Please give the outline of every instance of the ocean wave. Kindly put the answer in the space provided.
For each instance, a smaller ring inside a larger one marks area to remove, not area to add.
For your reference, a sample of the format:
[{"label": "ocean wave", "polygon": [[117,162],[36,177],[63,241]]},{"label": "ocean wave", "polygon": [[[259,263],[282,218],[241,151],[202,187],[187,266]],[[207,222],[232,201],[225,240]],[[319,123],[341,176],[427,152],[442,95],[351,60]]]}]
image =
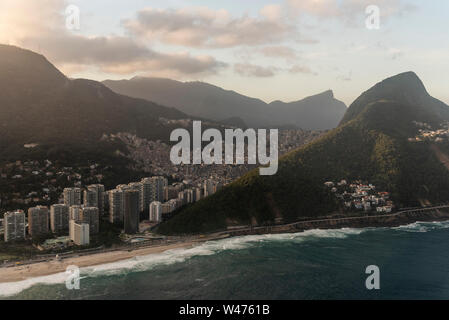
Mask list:
[{"label": "ocean wave", "polygon": [[12,282],[0,283],[0,297],[6,297],[15,295],[35,285],[41,284],[45,284],[49,285],[65,283],[67,275],[64,271],[60,273],[45,276],[30,278],[22,281]]},{"label": "ocean wave", "polygon": [[434,230],[442,229],[446,229],[449,228],[449,221],[444,221],[426,222],[422,222],[418,221],[410,224],[397,227],[393,227],[392,229],[395,230],[407,232],[428,232]]},{"label": "ocean wave", "polygon": [[[314,239],[325,238],[336,238],[340,239],[345,238],[350,235],[357,235],[364,231],[364,229],[342,228],[343,229],[327,230],[317,229],[296,233],[252,235],[216,240],[211,240],[189,248],[172,249],[159,253],[133,257],[133,258],[91,267],[85,267],[80,269],[80,276],[84,278],[87,277],[93,277],[117,275],[124,275],[130,272],[146,271],[151,269],[156,266],[180,263],[197,256],[207,256],[228,250],[239,250],[249,248],[264,242],[302,242]],[[27,279],[22,281],[6,283],[0,283],[0,296],[6,297],[15,295],[35,285],[41,284],[48,285],[62,284],[66,281],[67,274],[63,272],[57,274]]]},{"label": "ocean wave", "polygon": [[[387,228],[353,228],[331,229],[316,229],[295,233],[251,235],[235,237],[224,239],[207,241],[188,248],[171,249],[160,253],[138,256],[128,259],[96,266],[81,268],[80,273],[82,278],[92,278],[104,276],[123,275],[133,272],[147,271],[157,266],[168,265],[183,262],[194,257],[203,256],[208,256],[229,250],[241,250],[267,243],[300,243],[319,240],[325,238],[343,239],[355,235],[370,231],[391,230],[405,232],[428,232],[434,230],[449,228],[449,221],[441,222],[417,222],[397,227]],[[4,283],[0,283],[0,297],[4,298],[9,296],[13,296],[35,285],[50,285],[63,284],[67,277],[66,272],[56,274],[32,278],[16,282]]]},{"label": "ocean wave", "polygon": [[226,239],[214,240],[205,242],[190,248],[183,248],[167,250],[161,253],[138,256],[134,258],[92,267],[87,267],[82,270],[82,274],[88,275],[90,277],[110,275],[124,274],[132,270],[132,272],[141,271],[146,271],[156,266],[162,265],[166,265],[183,262],[193,257],[200,256],[207,256],[228,250],[239,250],[249,248],[263,242],[277,242],[281,241],[296,242],[301,242],[316,238],[345,238],[349,235],[357,235],[364,231],[360,229],[344,228],[335,230],[324,230],[316,229],[298,233],[288,234],[274,234],[252,235],[236,237]]}]

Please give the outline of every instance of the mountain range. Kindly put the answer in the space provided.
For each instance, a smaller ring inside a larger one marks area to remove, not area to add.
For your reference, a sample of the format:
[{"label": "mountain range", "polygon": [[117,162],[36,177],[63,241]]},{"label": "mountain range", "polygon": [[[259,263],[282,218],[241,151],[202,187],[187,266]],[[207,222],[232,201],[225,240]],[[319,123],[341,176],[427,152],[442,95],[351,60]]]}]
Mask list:
[{"label": "mountain range", "polygon": [[[104,135],[126,132],[148,139],[168,142],[171,131],[179,126],[160,119],[185,119],[189,116],[173,108],[168,108],[146,100],[133,98],[117,94],[99,82],[83,79],[69,79],[56,68],[42,55],[13,46],[0,45],[0,143],[0,172],[4,165],[11,162],[33,160],[42,161],[48,159],[60,167],[84,168],[94,163],[100,164],[103,185],[110,188],[122,182],[131,181],[146,174],[134,170],[134,161],[127,156],[129,151],[126,145],[118,140],[103,139]],[[36,190],[37,181],[25,186],[23,181],[11,181],[7,188],[11,191],[13,186],[21,191],[27,189]]]},{"label": "mountain range", "polygon": [[168,79],[137,77],[128,80],[107,80],[102,83],[117,93],[156,102],[163,105],[174,107],[183,112],[195,116],[231,124],[244,123],[249,127],[293,127],[311,130],[331,129],[336,127],[346,111],[346,105],[342,102],[335,99],[331,90],[297,101],[288,103],[275,101],[268,104],[261,100],[245,96],[233,91],[225,90],[219,87],[203,82],[182,82]]},{"label": "mountain range", "polygon": [[166,138],[165,129],[159,122],[159,117],[174,119],[186,118],[187,115],[173,108],[166,107],[141,99],[132,98],[117,94],[99,82],[82,79],[70,80],[57,69],[43,56],[27,50],[12,46],[0,45],[0,86],[2,90],[0,97],[0,144],[48,143],[61,142],[67,143],[76,142],[88,143],[97,141],[105,133],[114,133],[122,131],[134,132],[140,136],[155,139]]},{"label": "mountain range", "polygon": [[420,134],[420,123],[435,130],[442,128],[442,123],[449,121],[449,106],[429,95],[422,82],[414,72],[405,72],[380,82],[362,94],[351,104],[338,127],[313,142],[286,155],[280,159],[278,173],[272,176],[260,176],[258,170],[254,170],[210,196],[179,211],[175,217],[162,224],[158,230],[165,234],[198,233],[222,229],[234,225],[261,225],[272,224],[277,219],[288,222],[341,212],[341,208],[333,195],[323,184],[327,181],[360,181],[373,184],[380,190],[387,190],[398,207],[437,204],[449,200],[449,172],[444,159],[449,159],[449,146],[448,139],[441,141],[424,140],[418,141],[413,138]]}]

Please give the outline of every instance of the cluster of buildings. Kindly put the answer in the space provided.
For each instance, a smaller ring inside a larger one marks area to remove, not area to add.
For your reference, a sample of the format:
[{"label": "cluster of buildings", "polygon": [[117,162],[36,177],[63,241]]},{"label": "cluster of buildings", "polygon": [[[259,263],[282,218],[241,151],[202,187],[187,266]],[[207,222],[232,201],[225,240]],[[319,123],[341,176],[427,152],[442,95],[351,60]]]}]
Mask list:
[{"label": "cluster of buildings", "polygon": [[[226,184],[238,178],[258,166],[247,163],[247,159],[245,156],[245,164],[226,164],[206,165],[202,164],[194,165],[174,165],[170,160],[170,156],[171,146],[159,140],[154,141],[139,137],[134,134],[125,132],[105,135],[101,139],[108,141],[122,141],[128,148],[128,153],[127,157],[131,158],[136,165],[134,169],[146,172],[150,172],[154,175],[160,175],[169,176],[176,180],[191,180],[194,185],[200,184],[205,180],[211,177],[218,182],[222,184]],[[278,142],[279,148],[279,155],[282,155],[301,146],[315,139],[324,133],[321,131],[313,131],[288,129],[290,130],[280,130]],[[175,125],[183,127],[191,128],[192,124],[190,119],[170,120],[159,118],[166,125]],[[209,124],[203,122],[204,126]],[[222,158],[226,157],[223,153]]]},{"label": "cluster of buildings", "polygon": [[85,191],[78,187],[70,188],[65,188],[63,192],[63,203],[54,204],[49,207],[45,206],[37,206],[29,208],[27,214],[22,210],[11,211],[4,214],[3,224],[5,242],[26,239],[26,229],[30,238],[35,238],[51,234],[60,234],[69,233],[69,238],[77,245],[85,245],[89,244],[89,235],[99,233],[100,216],[104,213],[104,186],[100,184],[88,185]]},{"label": "cluster of buildings", "polygon": [[152,202],[149,207],[149,221],[158,223],[162,221],[164,216],[185,205],[191,203],[193,203],[218,191],[223,186],[222,183],[213,179],[207,179],[196,186],[192,186],[192,184],[187,181],[180,183],[176,183],[170,186],[164,187],[164,202],[156,201]]},{"label": "cluster of buildings", "polygon": [[59,235],[68,233],[71,241],[77,245],[89,245],[91,235],[99,233],[100,220],[104,219],[114,224],[121,224],[125,234],[134,234],[139,232],[139,224],[142,216],[155,224],[160,223],[166,215],[187,204],[195,202],[218,191],[223,185],[213,179],[207,179],[200,184],[194,186],[189,180],[168,185],[168,179],[162,176],[154,176],[142,179],[141,181],[118,185],[115,189],[106,191],[104,185],[98,184],[90,185],[83,189],[79,187],[64,188],[60,203],[48,206],[37,206],[29,208],[27,214],[22,210],[6,212],[3,219],[4,231],[4,238],[6,242],[26,239],[26,230],[31,238],[53,234]]},{"label": "cluster of buildings", "polygon": [[445,122],[441,124],[441,128],[434,131],[429,124],[421,122],[414,121],[413,123],[419,128],[419,132],[417,136],[407,139],[411,142],[429,141],[436,142],[442,142],[449,139],[449,122]]},{"label": "cluster of buildings", "polygon": [[134,182],[124,185],[119,185],[113,190],[108,191],[109,218],[109,222],[114,223],[124,223],[124,229],[127,234],[138,233],[139,215],[142,211],[146,217],[148,213],[148,220],[153,223],[160,223],[166,215],[187,204],[195,202],[218,191],[222,187],[222,183],[213,179],[207,179],[196,185],[188,180],[168,185],[168,180],[161,176],[156,176],[149,178],[145,178],[138,182]]},{"label": "cluster of buildings", "polygon": [[347,210],[362,210],[366,212],[391,213],[394,207],[394,203],[390,200],[390,196],[389,192],[378,192],[373,184],[365,184],[359,181],[348,184],[346,180],[342,180],[339,182],[335,183],[331,181],[325,182],[324,185],[331,190],[342,203]]},{"label": "cluster of buildings", "polygon": [[[68,241],[72,240],[77,245],[89,244],[91,236],[99,232],[100,219],[116,224],[122,224],[125,233],[132,234],[139,232],[139,223],[142,217],[155,225],[169,217],[172,212],[185,205],[199,200],[214,193],[223,186],[241,176],[256,166],[247,164],[239,165],[228,164],[218,165],[173,165],[169,159],[170,146],[162,142],[143,139],[129,133],[119,133],[102,137],[108,140],[119,139],[128,146],[130,156],[138,165],[134,169],[152,173],[153,177],[145,178],[140,181],[116,186],[115,189],[106,191],[101,182],[103,178],[101,166],[94,162],[82,167],[60,167],[49,160],[39,161],[18,161],[9,163],[0,168],[0,185],[0,205],[10,211],[4,214],[3,227],[5,241],[9,241],[26,239],[27,235],[32,238],[53,234],[58,235],[68,234]],[[322,132],[318,131],[289,130],[279,130],[279,151],[281,155],[318,137]],[[176,125],[191,127],[191,120],[169,120],[161,119],[161,121],[175,121]],[[169,185],[165,176],[169,176],[180,182]],[[36,144],[29,144],[24,148],[34,148]],[[18,207],[29,210],[14,210]],[[59,242],[66,242],[63,236]]]}]

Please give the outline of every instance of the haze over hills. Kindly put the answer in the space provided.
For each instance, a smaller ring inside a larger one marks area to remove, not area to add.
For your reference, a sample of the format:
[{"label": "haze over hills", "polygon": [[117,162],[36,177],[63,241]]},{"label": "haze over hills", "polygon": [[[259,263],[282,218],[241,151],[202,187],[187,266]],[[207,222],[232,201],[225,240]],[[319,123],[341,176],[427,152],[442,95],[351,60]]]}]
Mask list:
[{"label": "haze over hills", "polygon": [[[43,56],[14,46],[0,45],[0,86],[2,90],[0,97],[0,162],[4,164],[9,162],[34,160],[41,161],[49,159],[61,167],[87,168],[93,163],[100,164],[102,181],[108,187],[140,177],[143,173],[133,169],[133,160],[126,156],[129,152],[126,145],[118,140],[102,140],[104,134],[126,132],[152,140],[168,141],[171,131],[179,126],[160,121],[160,117],[167,119],[185,119],[189,116],[173,108],[164,107],[142,99],[132,98],[117,94],[99,82],[83,79],[69,80]],[[17,183],[15,187],[21,186],[18,191],[25,190],[25,186]],[[26,148],[26,144],[35,147]]]},{"label": "haze over hills", "polygon": [[397,206],[413,206],[423,204],[436,204],[449,198],[449,171],[439,159],[446,157],[449,152],[449,145],[448,141],[436,143],[431,141],[412,142],[408,140],[420,132],[416,122],[425,123],[438,130],[442,122],[449,121],[449,106],[430,96],[419,78],[411,71],[384,80],[365,92],[352,103],[339,126],[314,142],[288,154],[280,159],[278,173],[272,176],[260,176],[258,170],[254,170],[216,193],[180,211],[176,216],[159,227],[159,231],[166,234],[195,233],[222,229],[230,225],[261,225],[273,223],[276,218],[282,218],[284,222],[295,221],[301,218],[324,215],[341,210],[335,199],[323,185],[324,181],[359,180],[374,184],[380,190],[390,191]]},{"label": "haze over hills", "polygon": [[222,121],[229,118],[240,118],[250,127],[274,127],[293,126],[304,129],[330,129],[336,127],[346,111],[346,106],[343,102],[336,100],[330,90],[298,101],[287,103],[276,101],[268,104],[259,99],[251,98],[204,82],[181,82],[169,79],[136,77],[129,80],[107,80],[102,83],[118,93],[134,97],[141,98],[165,105],[174,107],[188,114],[218,121]]},{"label": "haze over hills", "polygon": [[165,138],[165,128],[158,121],[159,117],[179,119],[187,117],[184,113],[172,108],[167,108],[145,100],[128,97],[115,93],[99,82],[81,79],[71,80],[66,77],[41,55],[13,46],[0,45],[0,84],[2,91],[0,98],[0,138],[3,143],[28,143],[96,141],[105,133],[125,131],[134,132],[144,137],[153,138],[161,138],[163,132]]}]

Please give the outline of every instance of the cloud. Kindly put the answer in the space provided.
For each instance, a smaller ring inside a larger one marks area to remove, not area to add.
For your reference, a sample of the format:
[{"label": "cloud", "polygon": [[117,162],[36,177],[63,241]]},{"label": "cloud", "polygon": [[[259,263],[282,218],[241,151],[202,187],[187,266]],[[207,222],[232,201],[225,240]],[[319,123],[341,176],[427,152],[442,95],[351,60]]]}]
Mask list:
[{"label": "cloud", "polygon": [[306,74],[310,74],[317,75],[317,73],[316,73],[309,68],[309,67],[301,65],[294,65],[287,71],[290,73],[295,74],[299,73]]},{"label": "cloud", "polygon": [[297,58],[297,54],[295,50],[290,47],[284,46],[267,46],[260,49],[261,54],[265,56],[265,57],[276,58],[294,59]]},{"label": "cloud", "polygon": [[323,19],[334,18],[341,20],[347,23],[352,24],[358,17],[365,16],[365,9],[370,5],[375,5],[379,7],[381,17],[386,18],[395,15],[400,15],[406,12],[413,10],[414,6],[402,0],[287,0],[287,4],[296,14],[303,15],[308,15]]},{"label": "cloud", "polygon": [[20,0],[2,0],[0,7],[0,42],[8,43],[24,47],[33,50],[38,50],[63,69],[78,70],[85,68],[94,67],[103,72],[117,73],[121,74],[165,72],[177,76],[197,74],[210,74],[217,73],[221,68],[226,67],[226,63],[221,62],[210,56],[193,56],[187,52],[179,53],[167,53],[159,52],[138,42],[130,37],[122,36],[85,36],[69,31],[65,26],[65,17],[61,14],[65,8],[65,1],[57,0],[28,1]]},{"label": "cloud", "polygon": [[287,0],[288,5],[296,11],[296,13],[303,14],[307,14],[320,17],[332,17],[338,15],[339,10],[338,1],[334,0]]},{"label": "cloud", "polygon": [[124,37],[113,36],[109,37],[87,37],[75,35],[65,34],[61,35],[27,38],[21,39],[21,44],[27,47],[33,47],[38,43],[44,54],[57,64],[68,65],[77,65],[94,66],[105,72],[124,74],[128,74],[138,72],[146,72],[166,70],[167,71],[176,71],[181,74],[216,73],[221,68],[227,65],[209,56],[192,56],[188,53],[164,53],[158,52],[137,43],[131,39]]},{"label": "cloud", "polygon": [[259,17],[250,17],[246,15],[235,18],[226,10],[214,10],[206,8],[170,9],[161,9],[147,8],[139,11],[134,19],[123,20],[122,24],[129,33],[147,41],[158,41],[169,44],[205,48],[226,48],[244,45],[251,46],[272,43],[278,43],[286,39],[299,37],[295,26],[288,23],[282,16],[281,7],[277,5],[270,5],[262,8]]},{"label": "cloud", "polygon": [[248,63],[238,63],[234,64],[234,71],[239,74],[243,76],[254,77],[271,77],[275,75],[275,71],[278,70],[274,67],[265,67],[252,64]]},{"label": "cloud", "polygon": [[271,4],[273,5],[267,5],[263,7],[260,11],[260,15],[271,21],[279,21],[283,16],[283,8],[281,5],[275,4]]}]

